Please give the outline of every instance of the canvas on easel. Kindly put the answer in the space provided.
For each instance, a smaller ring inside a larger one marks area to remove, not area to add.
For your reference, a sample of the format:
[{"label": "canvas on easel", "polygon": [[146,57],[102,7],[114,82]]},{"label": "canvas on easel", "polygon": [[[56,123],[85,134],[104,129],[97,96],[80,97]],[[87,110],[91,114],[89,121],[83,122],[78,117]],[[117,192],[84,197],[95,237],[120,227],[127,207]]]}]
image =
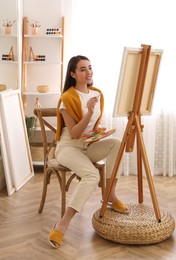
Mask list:
[{"label": "canvas on easel", "polygon": [[148,161],[142,134],[143,129],[143,125],[141,125],[141,115],[150,114],[152,106],[157,77],[162,53],[162,50],[152,50],[150,45],[146,45],[142,44],[140,49],[125,49],[123,57],[119,82],[119,86],[114,107],[113,116],[123,115],[124,116],[128,116],[128,121],[115,162],[113,171],[110,180],[110,186],[106,188],[105,196],[100,213],[100,217],[103,217],[113,185],[122,157],[124,151],[126,148],[126,152],[132,152],[135,138],[136,138],[137,148],[137,157],[138,179],[138,199],[139,203],[143,203],[142,165],[143,162],[144,166],[152,200],[156,218],[160,223],[161,217],[156,195]]},{"label": "canvas on easel", "polygon": [[[128,116],[131,111],[132,111],[136,89],[142,53],[142,48],[137,48],[125,47],[123,53],[120,73],[118,85],[114,107],[113,113],[113,117],[122,116]],[[144,89],[141,104],[140,111],[141,115],[149,115],[151,114],[154,97],[159,70],[161,58],[164,50],[158,49],[151,49],[150,54],[148,66],[145,80]]]}]

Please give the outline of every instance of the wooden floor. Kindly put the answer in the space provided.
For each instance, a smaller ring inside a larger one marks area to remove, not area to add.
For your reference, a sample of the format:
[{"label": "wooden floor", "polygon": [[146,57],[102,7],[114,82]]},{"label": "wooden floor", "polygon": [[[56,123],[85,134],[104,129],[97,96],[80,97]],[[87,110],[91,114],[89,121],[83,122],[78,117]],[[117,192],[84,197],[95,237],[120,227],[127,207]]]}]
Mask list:
[{"label": "wooden floor", "polygon": [[[176,231],[166,240],[158,244],[141,246],[131,245],[124,245],[115,243],[104,239],[98,236],[92,227],[92,216],[94,212],[100,208],[101,193],[98,187],[86,204],[81,214],[77,214],[72,221],[64,237],[63,243],[60,248],[56,250],[50,247],[48,240],[48,235],[52,226],[60,217],[59,187],[57,180],[53,175],[49,189],[47,199],[44,210],[42,214],[38,214],[38,208],[42,189],[43,175],[39,170],[32,179],[19,191],[10,197],[8,197],[5,189],[0,194],[0,259],[7,260],[13,259],[14,260],[47,260],[51,259],[70,260],[110,260],[119,259],[128,260],[135,259],[176,260]],[[154,183],[160,208],[163,208],[169,211],[176,220],[176,177],[171,178],[167,177],[154,177]],[[137,202],[137,186],[136,177],[132,176],[128,177],[124,176],[119,179],[117,187],[119,198],[125,202]],[[144,203],[151,204],[151,199],[146,180],[144,180]],[[75,181],[72,185],[70,190],[67,196],[69,197],[77,183]]]}]

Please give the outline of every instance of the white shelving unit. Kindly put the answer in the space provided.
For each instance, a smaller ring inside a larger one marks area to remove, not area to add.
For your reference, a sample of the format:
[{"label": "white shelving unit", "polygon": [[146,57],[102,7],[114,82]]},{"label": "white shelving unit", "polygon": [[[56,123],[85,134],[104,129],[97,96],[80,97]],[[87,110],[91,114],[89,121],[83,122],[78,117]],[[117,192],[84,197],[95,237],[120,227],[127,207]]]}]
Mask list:
[{"label": "white shelving unit", "polygon": [[[3,28],[1,25],[0,32],[0,72],[1,70],[0,77],[0,84],[3,84],[7,86],[7,89],[21,89],[21,85],[22,63],[22,32],[21,28],[22,10],[22,0],[1,0],[0,7],[0,24],[2,25],[4,20],[6,22],[7,20],[11,21],[15,21],[11,28],[11,34],[4,34],[3,32]],[[2,60],[2,55],[5,54],[9,54],[11,47],[13,47],[14,57],[14,61],[6,61]]]},{"label": "white shelving unit", "polygon": [[[63,83],[64,58],[69,55],[64,51],[65,42],[70,43],[69,37],[70,33],[71,23],[68,25],[71,14],[71,4],[70,0],[54,0],[50,1],[46,0],[0,0],[0,84],[5,84],[7,88],[13,90],[20,89],[21,91],[26,116],[33,116],[33,111],[37,97],[39,98],[40,102],[43,107],[50,107],[57,106],[61,88]],[[27,52],[24,48],[26,43],[32,47],[35,54],[46,54],[46,61],[39,62],[29,61],[24,58],[24,53]],[[24,17],[28,17],[30,20],[39,21],[41,26],[39,35],[32,35],[29,27],[28,31],[24,31],[23,24]],[[12,34],[4,34],[2,26],[3,20],[15,21],[12,27]],[[11,46],[13,46],[14,56],[14,61],[1,61],[2,54],[8,54],[10,50]],[[56,27],[62,28],[62,35],[46,35],[46,28],[55,28]],[[36,87],[38,85],[49,85],[50,89],[48,93],[41,93],[37,92]],[[1,179],[2,167],[1,151],[0,154],[0,177]],[[62,16],[66,17],[63,24]],[[39,128],[35,130],[39,133]]]},{"label": "white shelving unit", "polygon": [[[32,35],[28,33],[30,29],[28,23],[27,24],[28,18],[24,16],[24,23],[23,52],[23,86],[22,91],[26,115],[30,116],[33,112],[35,100],[31,104],[30,100],[38,97],[41,103],[46,97],[50,97],[52,96],[58,100],[62,86],[63,74],[63,63],[64,25],[64,17],[62,17],[61,24],[56,27],[62,28],[61,29],[62,34],[56,35],[45,35],[41,33],[40,35]],[[31,47],[34,55],[45,55],[45,61],[40,61],[30,60],[29,55]],[[40,93],[36,90],[38,85],[45,85],[49,86],[49,91],[45,93]]]},{"label": "white shelving unit", "polygon": [[[29,0],[24,0],[24,7],[23,30],[23,66],[22,89],[23,100],[24,104],[24,108],[26,116],[33,116],[33,111],[37,97],[38,98],[42,107],[57,106],[58,101],[62,87],[63,83],[63,72],[64,50],[64,27],[65,19],[62,15],[62,0],[53,0],[52,5],[46,0],[35,0],[27,1]],[[39,61],[33,60],[29,58],[30,50],[31,47],[35,58],[36,55],[45,55],[45,61]],[[32,33],[31,21],[33,22],[37,21],[40,26],[38,34],[34,35]],[[38,85],[45,85],[49,86],[49,91],[45,93],[41,93],[36,90]],[[59,28],[61,33],[59,34],[46,34],[47,29],[53,29],[55,28]],[[35,5],[35,10],[30,7]]]},{"label": "white shelving unit", "polygon": [[[42,107],[57,107],[58,101],[63,84],[64,49],[65,19],[62,8],[63,0],[52,0],[52,3],[47,0],[24,0],[23,33],[23,58],[22,56],[23,64],[22,87],[22,92],[25,115],[28,117],[34,116],[33,112],[36,102],[37,97]],[[33,165],[43,165],[43,159],[40,159],[43,154],[43,151],[41,147],[41,133],[39,127],[35,127],[30,138],[31,152],[33,161]],[[32,34],[32,27],[30,26],[31,22],[37,22],[37,24],[41,25],[37,34]],[[45,85],[49,86],[49,91],[45,93],[39,93],[36,86]],[[48,34],[46,29],[60,29],[60,34]],[[36,61],[35,59],[37,55],[45,55],[45,61]],[[51,120],[55,124],[56,118]],[[32,49],[32,59],[31,56],[31,47]],[[39,126],[38,120],[36,125]]]},{"label": "white shelving unit", "polygon": [[[22,0],[0,0],[0,84],[6,85],[7,89],[13,89],[11,90],[21,89],[22,64]],[[5,181],[3,165],[1,153],[1,148],[0,151],[0,191],[5,185]],[[11,34],[5,34],[3,29],[2,23],[8,21],[15,21],[11,28]],[[2,60],[2,54],[9,54],[11,47],[13,47],[14,60]],[[0,141],[0,147],[1,145],[1,139]]]}]

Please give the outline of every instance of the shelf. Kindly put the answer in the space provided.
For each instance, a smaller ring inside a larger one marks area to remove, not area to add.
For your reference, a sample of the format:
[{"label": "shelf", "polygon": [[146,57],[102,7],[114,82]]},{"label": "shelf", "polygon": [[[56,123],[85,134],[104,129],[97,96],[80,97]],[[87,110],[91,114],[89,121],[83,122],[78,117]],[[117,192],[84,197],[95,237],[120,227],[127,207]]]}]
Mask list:
[{"label": "shelf", "polygon": [[35,166],[44,166],[44,162],[42,161],[32,161],[34,167]]},{"label": "shelf", "polygon": [[42,65],[51,64],[57,64],[62,65],[62,62],[58,61],[24,61],[24,64],[32,65],[33,64],[37,65],[35,64],[39,65],[44,64]]},{"label": "shelf", "polygon": [[50,38],[57,39],[62,39],[63,36],[61,35],[55,35],[57,34],[51,35],[37,35],[25,34],[24,37],[27,38],[47,38],[52,39]]},{"label": "shelf", "polygon": [[33,96],[38,95],[44,96],[51,95],[60,95],[60,93],[56,92],[48,92],[44,93],[36,92],[23,92],[23,95]]},{"label": "shelf", "polygon": [[[40,131],[41,133],[41,127],[39,126],[35,126],[37,127],[34,127],[33,131]],[[50,131],[52,133],[51,129],[47,127],[45,129],[46,131]],[[54,129],[55,128],[58,127],[53,125]]]},{"label": "shelf", "polygon": [[0,63],[2,64],[6,63],[4,64],[18,64],[18,61],[6,61],[0,60]]},{"label": "shelf", "polygon": [[0,37],[9,38],[17,38],[17,35],[11,34],[0,34]]}]

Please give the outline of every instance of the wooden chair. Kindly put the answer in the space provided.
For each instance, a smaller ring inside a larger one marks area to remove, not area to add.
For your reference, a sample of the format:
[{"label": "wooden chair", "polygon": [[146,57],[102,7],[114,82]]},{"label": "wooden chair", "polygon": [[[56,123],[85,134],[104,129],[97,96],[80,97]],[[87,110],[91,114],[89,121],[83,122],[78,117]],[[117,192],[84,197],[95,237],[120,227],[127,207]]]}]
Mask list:
[{"label": "wooden chair", "polygon": [[[56,174],[57,177],[60,185],[61,193],[61,217],[64,214],[66,206],[66,193],[69,189],[69,187],[73,179],[76,178],[79,180],[81,179],[74,173],[69,169],[59,164],[52,154],[54,155],[53,151],[56,145],[55,138],[56,129],[50,122],[49,117],[50,119],[54,117],[56,118],[56,108],[41,108],[39,107],[34,109],[34,114],[38,117],[41,129],[41,130],[43,146],[44,160],[44,175],[43,190],[40,204],[38,212],[42,213],[45,202],[47,191],[47,187],[50,182],[50,178],[52,173]],[[101,187],[102,192],[102,196],[103,196],[105,189],[105,162],[103,161],[98,161],[100,162],[94,163],[95,167],[99,169],[100,178],[99,187]],[[52,140],[48,140],[47,130],[52,130],[49,132],[53,132],[53,136]]]}]

